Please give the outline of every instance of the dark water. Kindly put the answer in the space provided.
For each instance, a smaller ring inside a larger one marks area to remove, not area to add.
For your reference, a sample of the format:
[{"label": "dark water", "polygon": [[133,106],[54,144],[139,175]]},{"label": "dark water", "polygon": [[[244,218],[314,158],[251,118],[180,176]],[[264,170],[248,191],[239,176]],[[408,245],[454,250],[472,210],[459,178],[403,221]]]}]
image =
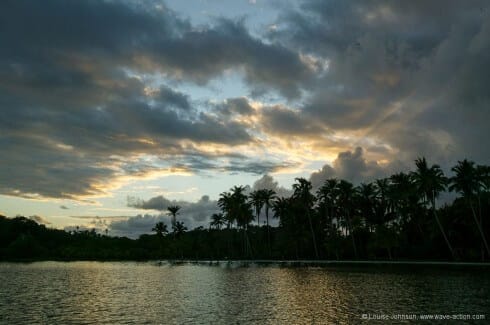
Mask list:
[{"label": "dark water", "polygon": [[[97,262],[40,262],[27,264],[0,263],[0,323],[10,324],[55,323],[88,323],[99,324],[103,323],[220,324],[255,323],[260,324],[336,324],[379,323],[372,320],[364,321],[362,317],[419,317],[424,314],[439,314],[462,318],[485,314],[486,320],[468,320],[467,323],[490,324],[490,276],[487,269],[458,271],[420,267],[415,268],[379,266],[375,268],[369,267],[287,268],[276,266],[239,267],[192,265],[159,265],[155,263]],[[465,322],[459,319],[452,322],[459,324]],[[422,323],[419,320],[405,322]],[[437,323],[446,324],[448,320]]]}]

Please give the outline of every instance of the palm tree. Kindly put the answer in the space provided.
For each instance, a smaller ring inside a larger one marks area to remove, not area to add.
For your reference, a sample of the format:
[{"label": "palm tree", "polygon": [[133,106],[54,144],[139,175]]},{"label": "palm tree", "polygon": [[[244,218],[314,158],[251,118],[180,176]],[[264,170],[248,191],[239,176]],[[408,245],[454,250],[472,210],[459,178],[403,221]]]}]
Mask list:
[{"label": "palm tree", "polygon": [[245,188],[244,186],[234,186],[231,190],[232,205],[233,213],[235,216],[238,226],[242,228],[243,235],[244,241],[244,245],[245,255],[252,257],[252,248],[249,240],[248,233],[248,226],[253,220],[253,214],[251,210],[251,205],[247,201],[247,196],[244,194]]},{"label": "palm tree", "polygon": [[352,212],[354,208],[355,204],[356,196],[356,191],[352,183],[341,179],[337,187],[337,198],[339,207],[343,213],[343,217],[346,222],[348,232],[351,237],[353,246],[354,254],[357,259],[358,256],[357,251],[354,234],[354,230],[352,220]]},{"label": "palm tree", "polygon": [[389,178],[385,178],[381,179],[375,180],[376,198],[377,203],[376,208],[376,212],[377,218],[379,222],[385,222],[394,217],[394,212],[393,214],[394,206],[394,202]]},{"label": "palm tree", "polygon": [[180,237],[186,230],[187,232],[187,227],[185,227],[184,222],[177,221],[175,224],[174,228],[174,232],[176,236],[176,237]]},{"label": "palm tree", "polygon": [[454,260],[456,257],[454,251],[446,234],[438,217],[436,210],[436,199],[440,193],[446,189],[447,179],[444,174],[439,165],[435,164],[429,168],[425,157],[415,159],[415,163],[417,170],[411,174],[419,195],[422,195],[423,205],[426,206],[430,201],[432,213],[437,223],[442,235],[451,254]]},{"label": "palm tree", "polygon": [[307,216],[309,223],[313,244],[314,248],[315,256],[318,260],[319,256],[316,241],[315,235],[311,218],[310,211],[316,199],[310,192],[312,188],[311,182],[303,178],[297,178],[294,180],[298,183],[293,184],[293,197],[299,200],[303,206],[303,208]]},{"label": "palm tree", "polygon": [[[361,215],[369,226],[375,225],[377,223],[376,216],[376,189],[374,183],[370,183],[366,184],[362,182],[357,188],[358,195],[359,195],[358,199],[359,207]],[[370,228],[369,231],[373,231]]]},{"label": "palm tree", "polygon": [[269,218],[269,212],[272,201],[273,199],[274,201],[276,192],[270,189],[262,189],[264,190],[260,190],[262,201],[265,205],[266,222],[267,228],[267,235],[268,241],[269,255],[271,255],[270,235]]},{"label": "palm tree", "polygon": [[392,210],[396,215],[396,219],[399,224],[405,225],[411,221],[411,219],[418,217],[416,212],[419,207],[419,198],[416,187],[413,181],[412,175],[403,172],[399,172],[390,176],[390,185],[388,193],[388,197],[391,202]]},{"label": "palm tree", "polygon": [[256,215],[257,219],[257,225],[260,226],[260,213],[264,204],[264,202],[262,196],[263,195],[262,190],[255,190],[249,194],[250,199],[250,203],[251,203],[255,210]]},{"label": "palm tree", "polygon": [[167,225],[162,222],[158,222],[152,229],[152,231],[155,231],[158,237],[161,238],[168,233]]},{"label": "palm tree", "polygon": [[490,191],[490,166],[483,165],[479,165],[475,168],[477,168],[477,173],[480,180],[481,181],[482,189],[487,192]]},{"label": "palm tree", "polygon": [[290,205],[290,199],[282,197],[279,197],[272,203],[273,217],[279,219],[279,225],[282,227],[289,211]]},{"label": "palm tree", "polygon": [[251,246],[248,237],[248,226],[253,219],[253,215],[250,204],[247,201],[247,196],[244,194],[245,188],[244,186],[234,186],[230,191],[221,193],[218,201],[218,205],[223,212],[225,217],[228,222],[228,229],[235,220],[238,228],[242,228],[244,239],[244,246],[246,253],[251,253]]},{"label": "palm tree", "polygon": [[223,214],[221,213],[214,213],[211,217],[211,219],[210,226],[214,227],[218,230],[220,230],[222,226],[224,226],[226,222],[226,220]]},{"label": "palm tree", "polygon": [[178,214],[181,207],[177,205],[173,206],[171,206],[167,207],[168,212],[171,216],[172,217],[171,220],[172,227],[174,228],[176,223],[176,217]]},{"label": "palm tree", "polygon": [[461,194],[469,206],[478,229],[483,243],[489,256],[490,256],[490,250],[482,228],[481,224],[477,218],[474,206],[473,205],[473,201],[480,192],[482,187],[482,183],[474,164],[474,162],[465,159],[462,161],[458,161],[458,164],[451,169],[456,174],[450,179],[451,183],[449,187],[449,191],[455,191]]},{"label": "palm tree", "polygon": [[[320,218],[322,234],[324,235],[323,242],[323,246],[327,248],[327,251],[334,250],[337,258],[340,256],[338,250],[340,241],[340,237],[337,225],[338,224],[333,222],[334,220],[337,222],[335,211],[336,213],[335,199],[338,180],[334,178],[330,179],[327,179],[317,192],[318,206],[318,214],[323,217]],[[322,242],[321,238],[319,242]]]},{"label": "palm tree", "polygon": [[235,216],[238,226],[246,229],[247,227],[253,219],[253,215],[251,211],[251,207],[247,200],[247,196],[244,194],[245,188],[244,186],[234,186],[231,190],[231,197],[232,211]]},{"label": "palm tree", "polygon": [[224,192],[220,194],[220,198],[218,200],[218,205],[223,213],[225,219],[227,223],[227,229],[231,228],[232,225],[235,220],[233,214],[233,198],[230,192]]},{"label": "palm tree", "polygon": [[279,219],[279,228],[286,233],[288,238],[287,242],[288,244],[293,243],[296,258],[299,259],[299,240],[303,233],[302,223],[297,217],[297,199],[280,197],[275,199],[272,204],[273,218]]},{"label": "palm tree", "polygon": [[330,179],[327,179],[317,192],[317,197],[319,201],[320,205],[324,210],[324,216],[327,222],[331,223],[334,218],[335,206],[335,195],[338,183],[338,180],[334,178]]}]

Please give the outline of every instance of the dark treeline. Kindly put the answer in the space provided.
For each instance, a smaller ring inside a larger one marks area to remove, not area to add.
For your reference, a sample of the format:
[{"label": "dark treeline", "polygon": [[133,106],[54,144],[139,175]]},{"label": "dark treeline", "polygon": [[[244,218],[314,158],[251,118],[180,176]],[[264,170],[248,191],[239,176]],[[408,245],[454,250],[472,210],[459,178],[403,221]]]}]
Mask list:
[{"label": "dark treeline", "polygon": [[[171,230],[162,221],[153,227],[154,235],[142,235],[136,240],[99,235],[94,231],[68,232],[46,228],[27,218],[19,217],[12,219],[0,217],[0,259],[11,259],[188,259],[359,259],[382,260],[441,260],[474,261],[488,260],[490,253],[488,244],[490,200],[490,167],[463,160],[453,167],[451,177],[446,177],[438,165],[429,165],[424,157],[415,161],[415,171],[408,173],[398,173],[386,178],[357,186],[345,180],[329,179],[314,193],[310,181],[298,177],[293,185],[293,194],[289,197],[277,197],[273,190],[257,190],[247,195],[243,186],[236,186],[220,195],[218,203],[221,213],[212,215],[209,228],[201,227],[188,231],[183,222],[178,221],[179,206],[167,207],[171,218]],[[453,202],[440,206],[436,203],[439,195],[447,190],[458,195]],[[278,227],[269,226],[272,218],[278,219]]]}]

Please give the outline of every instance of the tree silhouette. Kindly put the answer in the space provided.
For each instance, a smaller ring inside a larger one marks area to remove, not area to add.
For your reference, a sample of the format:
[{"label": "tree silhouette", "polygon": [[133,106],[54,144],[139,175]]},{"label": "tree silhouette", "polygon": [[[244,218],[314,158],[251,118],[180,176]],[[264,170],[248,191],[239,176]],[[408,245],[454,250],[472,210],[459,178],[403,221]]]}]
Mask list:
[{"label": "tree silhouette", "polygon": [[316,239],[311,217],[311,209],[316,199],[310,192],[312,188],[311,182],[303,178],[295,178],[296,183],[293,186],[294,194],[293,192],[293,197],[299,200],[304,208],[304,212],[308,219],[309,224],[314,248],[315,256],[318,260],[319,256],[316,241]]},{"label": "tree silhouette", "polygon": [[177,221],[175,224],[174,229],[174,233],[177,238],[181,236],[183,234],[188,230],[184,223],[185,222]]},{"label": "tree silhouette", "polygon": [[214,213],[211,217],[211,219],[210,226],[213,227],[218,230],[221,230],[221,227],[225,225],[226,223],[226,219],[225,219],[223,214],[221,213]]},{"label": "tree silhouette", "polygon": [[436,199],[439,195],[439,193],[445,190],[448,182],[439,165],[435,164],[429,168],[425,157],[415,159],[415,163],[417,170],[412,173],[414,182],[419,194],[422,198],[423,204],[425,207],[430,201],[432,213],[442,234],[448,248],[454,260],[456,258],[455,253],[445,232],[437,214],[436,209]]},{"label": "tree silhouette", "polygon": [[353,184],[345,180],[341,180],[337,187],[337,196],[338,204],[339,208],[342,213],[343,219],[345,223],[348,234],[350,234],[352,242],[355,257],[358,257],[357,250],[354,233],[354,229],[352,220],[352,216],[354,211],[353,209],[355,205],[356,195],[356,191],[354,188]]},{"label": "tree silhouette", "polygon": [[263,198],[263,194],[261,190],[255,190],[249,194],[250,199],[250,203],[253,207],[254,208],[257,220],[257,225],[260,226],[260,215],[262,208],[264,204]]},{"label": "tree silhouette", "polygon": [[474,162],[465,159],[462,161],[458,161],[458,164],[451,170],[456,174],[450,180],[451,183],[449,187],[450,191],[455,191],[461,194],[469,206],[475,222],[479,231],[483,243],[487,253],[490,257],[490,251],[481,223],[477,218],[473,202],[481,190],[482,182],[482,177],[478,173]]},{"label": "tree silhouette", "polygon": [[168,233],[167,225],[162,222],[158,222],[152,229],[152,231],[156,232],[157,236],[161,238],[162,237]]},{"label": "tree silhouette", "polygon": [[271,255],[270,235],[269,214],[270,207],[272,203],[272,200],[276,199],[275,198],[276,192],[270,189],[264,189],[260,190],[260,196],[265,206],[266,221],[267,231],[267,239],[268,243],[269,255]]},{"label": "tree silhouette", "polygon": [[172,227],[174,227],[176,223],[176,217],[178,214],[181,207],[177,205],[173,206],[171,206],[167,207],[168,212],[171,216],[171,221]]}]

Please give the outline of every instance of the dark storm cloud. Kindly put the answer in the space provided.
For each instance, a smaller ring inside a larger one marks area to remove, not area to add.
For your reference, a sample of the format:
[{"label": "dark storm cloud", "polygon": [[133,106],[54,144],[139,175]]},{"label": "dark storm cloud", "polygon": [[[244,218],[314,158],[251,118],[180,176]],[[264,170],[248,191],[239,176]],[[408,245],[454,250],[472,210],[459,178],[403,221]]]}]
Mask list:
[{"label": "dark storm cloud", "polygon": [[228,115],[236,114],[241,115],[252,115],[254,112],[254,110],[248,102],[247,98],[243,97],[236,98],[232,98],[226,99],[222,104],[215,105],[218,110],[221,114]]},{"label": "dark storm cloud", "polygon": [[[277,29],[262,38],[253,37],[243,21],[218,18],[210,24],[197,27],[157,1],[144,2],[120,1],[19,1],[3,1],[0,5],[0,154],[0,194],[72,198],[103,193],[105,185],[120,176],[142,175],[163,168],[182,168],[193,171],[206,170],[263,174],[290,165],[272,160],[254,161],[248,157],[230,157],[228,152],[211,155],[198,149],[198,145],[214,144],[231,147],[258,142],[250,125],[235,117],[259,117],[259,125],[253,125],[253,129],[280,136],[314,137],[320,134],[357,131],[357,137],[373,139],[389,159],[397,158],[406,162],[423,155],[446,166],[466,156],[487,164],[490,158],[490,147],[482,144],[490,135],[490,93],[487,89],[490,82],[490,16],[487,1],[340,1],[306,0],[295,10],[282,13]],[[232,98],[210,110],[204,110],[188,95],[167,85],[178,85],[179,80],[204,85],[229,70],[242,71],[252,94],[276,90],[288,100],[301,99],[295,111],[279,104],[255,111],[244,97]],[[338,161],[358,161],[363,158],[355,150]],[[157,162],[149,162],[135,155],[152,154]]]},{"label": "dark storm cloud", "polygon": [[284,168],[296,167],[296,163],[289,161],[283,161],[276,159],[259,159],[255,157],[248,157],[245,155],[237,153],[205,153],[197,151],[190,151],[183,155],[175,155],[166,159],[170,162],[177,168],[180,168],[198,173],[205,171],[213,171],[229,173],[234,173],[243,172],[256,175],[264,174],[274,172]]},{"label": "dark storm cloud", "polygon": [[437,161],[452,163],[465,156],[487,162],[490,158],[488,146],[481,146],[481,140],[490,137],[489,129],[486,125],[490,117],[488,108],[490,96],[486,88],[489,83],[490,59],[488,55],[490,40],[490,18],[487,1],[388,1],[384,0],[362,1],[337,1],[309,0],[303,2],[299,10],[284,14],[278,23],[279,28],[269,34],[270,38],[328,61],[328,70],[310,89],[312,95],[304,105],[303,114],[308,115],[334,130],[366,130],[366,135],[380,139],[394,148],[399,158],[408,161],[419,155],[427,155]]},{"label": "dark storm cloud", "polygon": [[311,77],[311,72],[301,60],[297,53],[286,48],[279,44],[266,44],[250,36],[243,23],[222,18],[209,28],[187,31],[179,38],[174,38],[155,43],[150,58],[162,69],[174,69],[175,74],[182,74],[200,83],[205,83],[212,77],[231,67],[242,67],[245,73],[247,81],[253,88],[258,87],[271,86],[279,90],[286,97],[291,98],[299,96],[299,83]]},{"label": "dark storm cloud", "polygon": [[157,97],[159,101],[168,105],[173,106],[180,109],[189,110],[191,109],[191,104],[189,98],[189,96],[178,91],[176,91],[166,86],[162,86],[159,90]]},{"label": "dark storm cloud", "polygon": [[[149,164],[133,163],[125,158],[129,155],[150,153],[170,162],[178,155],[184,163],[196,155],[202,158],[200,167],[257,173],[270,171],[280,164],[268,162],[245,162],[236,160],[225,166],[219,166],[201,153],[188,152],[178,141],[185,140],[201,143],[236,145],[254,141],[245,126],[217,115],[196,110],[188,95],[164,85],[155,90],[147,89],[145,82],[137,73],[158,73],[204,84],[230,67],[243,69],[247,80],[254,84],[275,88],[290,97],[298,94],[300,83],[309,73],[297,54],[278,44],[267,44],[251,36],[241,22],[220,19],[213,25],[196,29],[187,21],[157,2],[146,3],[98,1],[68,2],[54,1],[5,1],[0,6],[0,39],[4,45],[0,51],[0,118],[2,158],[0,162],[0,193],[28,197],[37,194],[48,197],[75,198],[80,195],[102,195],[104,185],[116,177],[153,171],[159,167]],[[230,99],[228,108],[244,115],[250,107],[241,99]]]},{"label": "dark storm cloud", "polygon": [[272,106],[270,107],[265,107],[262,112],[261,121],[265,132],[282,135],[298,135],[302,136],[315,135],[319,135],[325,130],[318,123],[299,112],[286,107],[278,106]]},{"label": "dark storm cloud", "polygon": [[166,74],[205,83],[211,78],[221,74],[225,69],[241,67],[252,85],[264,85],[279,89],[285,96],[292,97],[298,95],[300,81],[309,77],[309,71],[296,53],[278,44],[267,44],[251,36],[242,22],[219,18],[213,25],[196,28],[163,5],[156,2],[149,2],[139,5],[132,2],[89,1],[75,2],[51,0],[41,3],[34,1],[8,1],[3,3],[0,15],[2,26],[1,38],[7,46],[1,51],[0,57],[8,60],[3,68],[11,70],[33,70],[33,75],[30,79],[30,83],[54,86],[65,85],[67,81],[78,83],[88,82],[84,73],[69,68],[61,69],[58,62],[64,59],[69,63],[77,58],[89,58],[98,69],[112,69],[116,66],[151,72],[157,69]]}]

